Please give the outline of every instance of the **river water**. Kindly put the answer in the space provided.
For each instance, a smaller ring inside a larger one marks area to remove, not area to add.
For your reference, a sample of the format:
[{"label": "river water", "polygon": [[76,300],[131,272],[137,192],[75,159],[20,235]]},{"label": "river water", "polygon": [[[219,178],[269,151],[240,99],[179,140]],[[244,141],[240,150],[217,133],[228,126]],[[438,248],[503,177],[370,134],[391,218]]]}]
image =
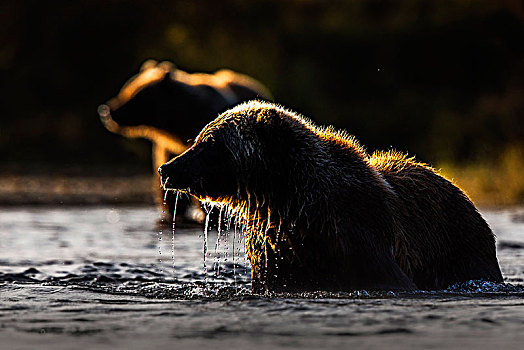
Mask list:
[{"label": "river water", "polygon": [[506,284],[473,282],[455,286],[442,291],[406,293],[369,293],[365,291],[332,294],[314,293],[295,295],[251,295],[249,291],[249,266],[244,257],[242,237],[223,228],[217,245],[217,229],[210,229],[205,270],[203,253],[204,233],[200,228],[187,229],[177,228],[174,237],[171,227],[158,231],[155,224],[160,215],[154,207],[9,207],[0,209],[0,349],[140,349],[157,347],[226,349],[233,348],[269,349],[280,348],[412,348],[521,348],[524,341],[524,208],[482,211],[497,236],[498,256]]}]

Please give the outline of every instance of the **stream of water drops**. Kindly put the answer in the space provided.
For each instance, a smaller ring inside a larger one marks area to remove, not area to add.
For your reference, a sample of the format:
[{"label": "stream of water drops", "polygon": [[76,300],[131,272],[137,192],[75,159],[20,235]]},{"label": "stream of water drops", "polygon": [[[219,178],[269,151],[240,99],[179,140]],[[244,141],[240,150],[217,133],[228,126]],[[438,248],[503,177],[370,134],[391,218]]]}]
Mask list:
[{"label": "stream of water drops", "polygon": [[172,222],[172,240],[171,244],[172,262],[173,276],[175,276],[175,228],[176,214],[179,196],[179,191],[175,191],[176,193],[175,198],[175,202],[173,211]]},{"label": "stream of water drops", "polygon": [[220,256],[219,251],[220,241],[222,230],[222,224],[223,206],[220,206],[218,219],[217,232],[217,239],[215,244],[214,255],[214,259],[213,270],[215,273],[215,280],[219,278],[220,274]]},{"label": "stream of water drops", "polygon": [[208,282],[207,259],[208,243],[208,234],[209,224],[210,214],[212,210],[212,206],[208,204],[204,204],[204,208],[206,215],[204,229],[204,234],[203,255],[204,280],[205,285],[207,288]]}]

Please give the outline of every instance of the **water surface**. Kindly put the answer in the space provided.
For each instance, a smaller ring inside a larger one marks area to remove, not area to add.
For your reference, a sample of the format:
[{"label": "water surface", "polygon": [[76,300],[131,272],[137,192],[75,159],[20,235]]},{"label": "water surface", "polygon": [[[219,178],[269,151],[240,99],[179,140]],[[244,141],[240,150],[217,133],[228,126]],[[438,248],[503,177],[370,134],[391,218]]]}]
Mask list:
[{"label": "water surface", "polygon": [[160,213],[153,207],[69,207],[43,208],[11,207],[0,210],[0,348],[34,348],[65,349],[76,347],[99,349],[159,347],[181,348],[208,347],[216,348],[247,347],[257,349],[288,347],[313,348],[379,347],[396,348],[444,347],[453,348],[492,348],[497,346],[521,349],[524,333],[524,209],[493,210],[482,213],[498,236],[498,256],[506,284],[474,282],[454,286],[442,291],[407,293],[369,293],[365,291],[263,296],[251,295],[249,291],[249,265],[245,259],[240,235],[223,229],[217,246],[217,230],[209,231],[206,266],[204,270],[202,229],[176,229],[174,241],[170,227],[158,232],[155,225]]}]

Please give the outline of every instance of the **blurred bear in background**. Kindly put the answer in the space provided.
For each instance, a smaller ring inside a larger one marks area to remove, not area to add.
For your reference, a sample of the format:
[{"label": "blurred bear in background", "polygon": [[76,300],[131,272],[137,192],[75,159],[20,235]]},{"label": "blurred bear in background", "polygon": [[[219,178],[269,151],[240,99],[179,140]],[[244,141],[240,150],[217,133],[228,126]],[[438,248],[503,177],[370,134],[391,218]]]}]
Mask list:
[{"label": "blurred bear in background", "polygon": [[[139,73],[128,80],[117,95],[98,108],[98,113],[104,125],[109,131],[131,138],[145,138],[152,142],[153,169],[157,180],[154,185],[157,204],[165,203],[165,223],[171,222],[175,199],[172,193],[165,194],[161,188],[156,169],[173,157],[184,152],[189,146],[188,140],[193,137],[209,122],[228,109],[242,102],[254,99],[271,100],[272,96],[266,87],[251,77],[226,69],[222,69],[212,74],[198,73],[188,73],[176,68],[172,63],[147,60],[142,66]],[[203,213],[199,210],[188,211],[188,202],[180,201],[177,216],[192,221],[201,221]]]}]

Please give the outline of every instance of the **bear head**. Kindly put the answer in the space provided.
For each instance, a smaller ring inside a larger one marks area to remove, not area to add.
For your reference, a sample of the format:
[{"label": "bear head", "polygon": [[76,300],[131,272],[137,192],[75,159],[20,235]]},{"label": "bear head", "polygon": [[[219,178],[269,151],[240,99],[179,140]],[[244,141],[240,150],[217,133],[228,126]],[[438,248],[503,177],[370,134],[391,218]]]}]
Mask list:
[{"label": "bear head", "polygon": [[292,193],[301,193],[297,186],[307,188],[310,177],[307,172],[325,161],[322,148],[317,149],[318,141],[314,134],[318,131],[305,119],[274,104],[258,101],[249,101],[225,112],[205,127],[197,137],[193,145],[185,152],[159,168],[164,188],[185,191],[204,201],[231,203],[254,195],[257,201],[286,201]]},{"label": "bear head", "polygon": [[159,63],[153,60],[148,60],[142,66],[139,73],[126,82],[116,97],[113,98],[98,108],[98,113],[106,128],[113,132],[120,132],[120,128],[138,127],[146,126],[174,133],[183,140],[193,137],[208,120],[211,116],[216,115],[216,106],[208,101],[216,101],[220,104],[223,99],[212,87],[205,85],[196,87],[176,79],[177,70],[171,62],[163,62]]}]

